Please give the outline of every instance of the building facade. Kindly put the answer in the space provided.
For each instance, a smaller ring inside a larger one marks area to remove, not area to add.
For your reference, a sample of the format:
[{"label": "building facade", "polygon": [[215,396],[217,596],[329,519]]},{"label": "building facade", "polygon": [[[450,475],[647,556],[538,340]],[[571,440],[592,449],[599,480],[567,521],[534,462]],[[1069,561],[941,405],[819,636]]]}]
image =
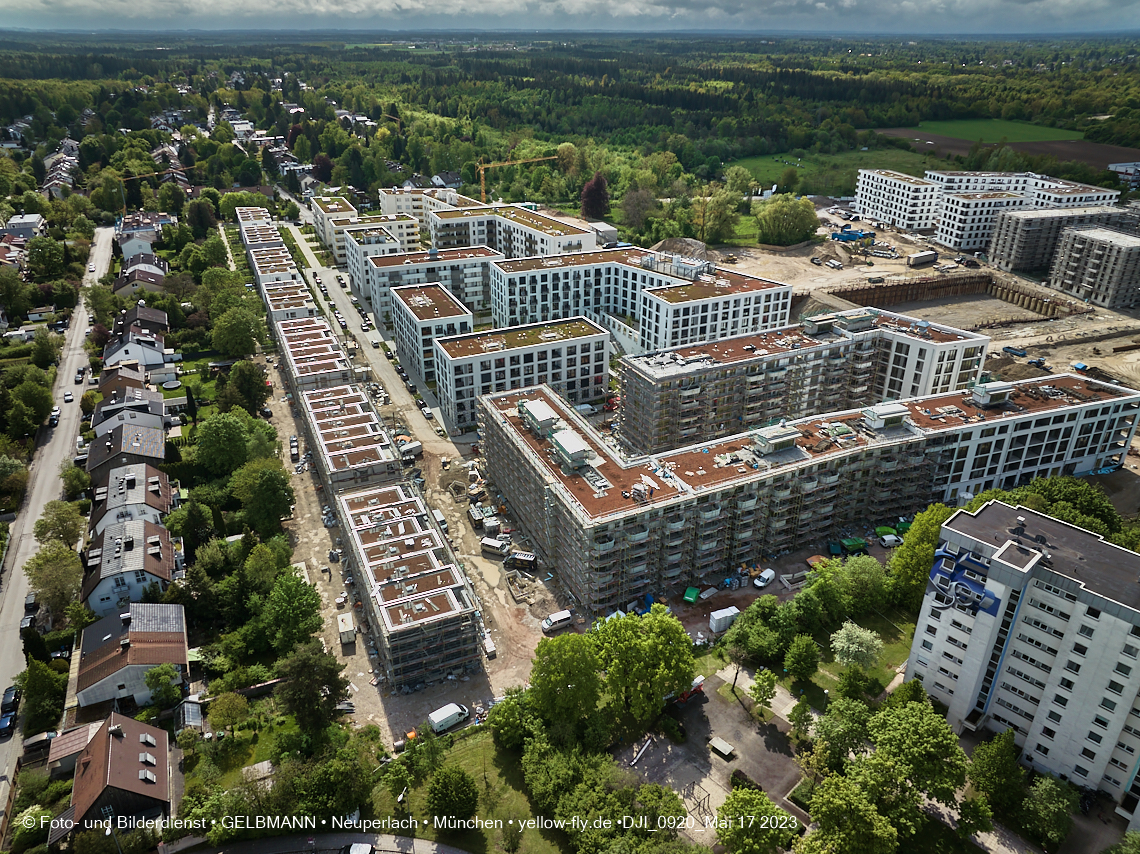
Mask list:
[{"label": "building facade", "polygon": [[1140,306],[1140,235],[1099,226],[1083,226],[1063,229],[1047,282],[1048,286],[1079,299],[1107,308],[1122,310]]},{"label": "building facade", "polygon": [[621,358],[618,369],[622,401],[618,432],[624,445],[637,453],[652,453],[770,425],[782,419],[798,419],[830,411],[839,411],[891,400],[963,390],[978,378],[990,340],[985,336],[880,310],[858,309],[815,317],[783,329]]},{"label": "building facade", "polygon": [[390,320],[392,310],[390,288],[407,285],[440,284],[447,289],[475,314],[484,314],[491,304],[491,264],[503,260],[503,255],[484,246],[472,246],[463,249],[435,250],[399,255],[370,256],[364,263],[364,278],[353,282],[367,297],[377,318],[386,322]]},{"label": "building facade", "polygon": [[1140,231],[1140,208],[1122,208],[1102,206],[1084,206],[1069,208],[1052,208],[1013,210],[999,213],[988,250],[988,261],[1001,270],[1031,272],[1048,270],[1052,263],[1062,232],[1066,228],[1087,225],[1101,225],[1135,233]]},{"label": "building facade", "polygon": [[472,246],[487,246],[509,258],[518,258],[564,254],[573,252],[594,251],[597,247],[597,236],[595,231],[515,205],[488,205],[478,207],[431,211],[427,213],[427,224],[432,246],[441,250]]},{"label": "building facade", "polygon": [[901,230],[910,231],[921,231],[934,228],[940,188],[932,181],[891,170],[860,170],[858,175],[854,207],[864,218],[882,221]]},{"label": "building facade", "polygon": [[412,367],[423,381],[436,381],[434,341],[439,338],[470,333],[474,326],[473,313],[449,291],[440,285],[409,286],[391,288],[392,322],[397,352],[403,365]]},{"label": "building facade", "polygon": [[545,384],[571,402],[580,404],[599,399],[606,393],[611,339],[607,331],[584,317],[579,317],[438,339],[434,340],[436,391],[445,423],[449,429],[460,432],[474,429],[476,421],[476,398],[481,395]]},{"label": "building facade", "polygon": [[1027,206],[1028,200],[1024,195],[1009,191],[947,193],[942,198],[942,206],[935,233],[934,242],[957,251],[971,252],[984,251],[991,241],[996,223],[1001,213]]},{"label": "building facade", "polygon": [[343,385],[305,391],[300,394],[300,406],[304,420],[306,439],[322,483],[332,492],[369,485],[394,483],[403,476],[399,453],[392,441],[389,432],[376,413],[364,391],[357,385]]},{"label": "building facade", "polygon": [[690,586],[707,586],[796,544],[837,534],[844,527],[911,514],[938,500],[953,505],[991,488],[1009,488],[1042,475],[1084,473],[1121,463],[1140,419],[1140,393],[1076,376],[1063,375],[1021,382],[979,384],[970,390],[872,406],[793,421],[661,454],[623,459],[557,395],[545,388],[483,396],[476,401],[487,469],[541,557],[556,569],[561,585],[592,615],[623,608],[648,593],[672,597]]},{"label": "building facade", "polygon": [[948,707],[947,718],[954,730],[1012,730],[1025,765],[1112,795],[1131,828],[1140,827],[1140,816],[1133,815],[1140,798],[1136,755],[1140,745],[1140,663],[1140,586],[1140,555],[1105,541],[1101,536],[1024,507],[990,501],[971,514],[961,509],[943,524],[907,665],[907,678],[920,679],[928,693]]}]

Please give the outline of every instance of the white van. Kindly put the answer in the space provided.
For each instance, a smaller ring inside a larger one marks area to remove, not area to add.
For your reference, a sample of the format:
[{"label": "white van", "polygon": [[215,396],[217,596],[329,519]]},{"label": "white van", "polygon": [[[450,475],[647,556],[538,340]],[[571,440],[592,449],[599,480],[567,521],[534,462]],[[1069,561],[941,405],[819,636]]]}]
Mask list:
[{"label": "white van", "polygon": [[466,707],[456,703],[450,703],[434,711],[428,717],[428,722],[433,731],[438,734],[444,732],[459,723],[467,720],[469,716],[469,711]]},{"label": "white van", "polygon": [[754,586],[761,589],[767,587],[775,578],[775,572],[772,568],[767,568],[754,578]]},{"label": "white van", "polygon": [[568,610],[563,610],[550,615],[542,621],[541,626],[544,633],[552,633],[567,627],[571,625],[572,619],[572,613]]},{"label": "white van", "polygon": [[447,533],[448,531],[448,523],[443,513],[437,509],[432,509],[432,516],[442,532]]}]

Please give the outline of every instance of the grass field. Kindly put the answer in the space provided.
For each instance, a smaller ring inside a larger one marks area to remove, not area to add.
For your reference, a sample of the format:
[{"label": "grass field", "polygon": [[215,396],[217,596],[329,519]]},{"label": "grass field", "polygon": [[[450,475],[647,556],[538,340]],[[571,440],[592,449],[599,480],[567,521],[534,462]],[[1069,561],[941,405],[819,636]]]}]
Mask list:
[{"label": "grass field", "polygon": [[979,140],[985,143],[999,143],[1003,138],[1010,142],[1028,142],[1070,140],[1080,140],[1084,136],[1080,132],[997,119],[968,119],[964,120],[932,121],[920,123],[920,129],[930,134],[934,134],[973,142]]},{"label": "grass field", "polygon": [[748,170],[764,189],[769,188],[778,181],[788,165],[797,166],[800,174],[801,192],[834,195],[853,195],[858,169],[891,169],[920,177],[926,168],[945,167],[945,162],[931,156],[889,147],[864,151],[851,151],[838,154],[810,154],[801,160],[788,153],[750,157],[728,164],[742,166]]}]

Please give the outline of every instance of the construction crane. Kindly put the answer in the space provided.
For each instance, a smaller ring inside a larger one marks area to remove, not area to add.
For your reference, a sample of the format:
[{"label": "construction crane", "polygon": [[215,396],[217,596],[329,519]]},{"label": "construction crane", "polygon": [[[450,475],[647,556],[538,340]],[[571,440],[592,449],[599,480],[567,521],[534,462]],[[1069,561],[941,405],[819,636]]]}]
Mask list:
[{"label": "construction crane", "polygon": [[485,176],[485,170],[497,167],[522,164],[552,160],[556,160],[558,156],[548,156],[535,158],[479,164],[477,168],[480,183],[481,195],[481,202],[486,203]]}]

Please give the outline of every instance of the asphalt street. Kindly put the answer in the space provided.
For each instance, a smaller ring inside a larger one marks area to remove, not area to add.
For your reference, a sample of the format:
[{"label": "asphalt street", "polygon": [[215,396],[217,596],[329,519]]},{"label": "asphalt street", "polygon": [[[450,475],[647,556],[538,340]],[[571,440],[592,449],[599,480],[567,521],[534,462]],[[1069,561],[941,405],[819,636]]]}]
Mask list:
[{"label": "asphalt street", "polygon": [[[37,544],[32,534],[33,527],[47,501],[62,497],[62,485],[58,475],[62,462],[74,458],[81,417],[79,399],[88,386],[73,384],[77,369],[87,365],[88,359],[83,347],[89,317],[82,303],[75,311],[70,327],[67,331],[53,394],[55,402],[61,409],[60,424],[53,429],[42,425],[38,437],[38,446],[30,465],[30,479],[23,507],[10,527],[10,544],[3,566],[0,612],[0,688],[7,687],[25,666],[18,626],[24,614],[24,600],[30,588],[22,569],[23,565],[36,552]],[[113,228],[96,229],[90,260],[97,269],[84,275],[84,286],[89,286],[108,271],[111,259]],[[0,743],[0,761],[6,779],[11,779],[22,740],[19,730],[11,739]],[[70,403],[64,403],[64,393],[71,391],[75,399]]]}]

